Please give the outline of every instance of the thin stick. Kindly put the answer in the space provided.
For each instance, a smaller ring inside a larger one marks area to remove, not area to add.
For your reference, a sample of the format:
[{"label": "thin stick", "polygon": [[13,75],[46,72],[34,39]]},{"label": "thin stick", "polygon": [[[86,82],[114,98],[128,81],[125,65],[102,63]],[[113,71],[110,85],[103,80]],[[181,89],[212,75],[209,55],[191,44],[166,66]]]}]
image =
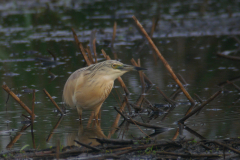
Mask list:
[{"label": "thin stick", "polygon": [[224,147],[234,152],[235,153],[240,154],[240,151],[231,147],[229,147],[229,146],[216,141],[211,141],[209,142],[214,143]]},{"label": "thin stick", "polygon": [[2,85],[2,88],[10,95],[14,98],[14,100],[20,104],[22,108],[26,110],[30,115],[33,115],[31,110],[25,105],[15,93],[11,91],[7,85]]},{"label": "thin stick", "polygon": [[198,107],[184,117],[177,122],[184,123],[184,121],[188,119],[190,117],[196,113],[206,105],[216,98],[222,91],[219,91],[217,92],[213,95],[206,101],[204,102]]},{"label": "thin stick", "polygon": [[62,116],[64,114],[57,104],[51,96],[47,91],[46,89],[43,89],[44,92],[49,98],[57,109],[61,114]]},{"label": "thin stick", "polygon": [[93,50],[95,59],[95,63],[99,62],[97,60],[96,44],[96,38],[94,38],[93,41]]},{"label": "thin stick", "polygon": [[236,60],[240,60],[240,57],[236,56],[229,56],[224,54],[218,53],[216,54],[219,56],[227,59]]},{"label": "thin stick", "polygon": [[[119,77],[117,78],[120,84],[124,90],[126,94],[126,95],[130,95],[128,94],[130,93],[126,86],[121,77]],[[103,49],[101,50],[103,55],[107,60],[111,60],[111,59],[106,53]]]},{"label": "thin stick", "polygon": [[33,95],[32,104],[32,108],[31,123],[31,131],[33,146],[33,148],[36,149],[35,139],[34,136],[34,131],[33,133],[34,127],[33,129],[34,126],[33,125],[35,116],[34,115],[35,100],[35,89],[33,89]]},{"label": "thin stick", "polygon": [[184,87],[177,77],[168,63],[162,55],[152,40],[148,35],[147,33],[140,23],[135,16],[131,17],[133,18],[139,28],[140,29],[147,39],[149,43],[152,47],[153,49],[156,53],[163,63],[164,65],[172,76],[175,81],[179,86],[182,90],[185,95],[189,100],[194,107],[195,103],[191,96],[189,94],[185,89]]},{"label": "thin stick", "polygon": [[130,115],[131,113],[131,109],[127,96],[125,96],[124,99],[126,102],[128,109]]},{"label": "thin stick", "polygon": [[35,103],[35,89],[33,89],[33,94],[32,107],[32,113],[31,117],[32,121],[33,121],[35,117],[34,116],[34,109],[35,105],[34,107]]},{"label": "thin stick", "polygon": [[58,160],[59,159],[60,147],[60,140],[58,138],[57,142],[56,151],[56,159]]},{"label": "thin stick", "polygon": [[81,42],[79,42],[78,38],[76,34],[76,33],[73,28],[71,28],[72,30],[75,41],[78,46],[78,47],[82,54],[81,54],[83,58],[87,64],[87,65],[91,65],[91,64],[86,54],[85,53],[84,49]]},{"label": "thin stick", "polygon": [[240,87],[236,85],[236,84],[232,82],[227,80],[227,83],[231,84],[239,91],[240,91]]},{"label": "thin stick", "polygon": [[130,116],[128,116],[131,120],[138,128],[141,132],[149,138],[152,139],[151,137],[141,130],[141,129],[136,123]]},{"label": "thin stick", "polygon": [[206,139],[206,138],[201,135],[187,126],[185,125],[184,124],[184,129],[188,131],[188,132],[201,139],[201,140]]},{"label": "thin stick", "polygon": [[92,64],[94,64],[93,58],[91,53],[90,48],[91,47],[87,46],[86,50],[88,54],[89,59]]},{"label": "thin stick", "polygon": [[156,130],[156,128],[159,132],[162,128],[162,131],[165,131],[167,129],[159,126],[149,124],[143,123],[130,119],[129,119],[120,111],[115,107],[114,108],[124,119],[130,123],[140,125],[138,126],[142,126],[148,128],[152,128]]},{"label": "thin stick", "polygon": [[95,147],[93,147],[87,144],[82,143],[76,140],[73,141],[80,145],[93,150],[93,151],[97,151],[97,152],[101,151],[101,150]]},{"label": "thin stick", "polygon": [[23,131],[27,129],[30,125],[24,125],[19,132],[18,131],[16,135],[6,147],[7,148],[12,148],[13,145],[18,141],[21,136]]},{"label": "thin stick", "polygon": [[49,53],[54,59],[54,61],[57,61],[57,58],[55,54],[48,49],[47,50]]},{"label": "thin stick", "polygon": [[[144,78],[142,72],[143,71],[139,71],[140,80],[142,87],[142,95],[144,93],[145,89],[145,85]],[[141,67],[140,60],[139,58],[138,61],[138,66]]]},{"label": "thin stick", "polygon": [[[186,158],[194,158],[209,157],[207,158],[213,157],[211,158],[216,157],[222,157],[222,155],[220,154],[188,154],[178,153],[170,152],[160,151],[156,151],[156,154],[164,155],[168,155],[181,157]],[[159,158],[161,157],[157,157],[157,159]]]},{"label": "thin stick", "polygon": [[152,26],[150,34],[151,39],[158,23],[159,19],[159,17],[155,18],[153,18],[152,21]]},{"label": "thin stick", "polygon": [[202,102],[203,104],[203,101],[196,93],[194,94],[201,104]]},{"label": "thin stick", "polygon": [[226,81],[235,82],[240,80],[240,76],[237,77],[235,77],[223,82],[219,83],[218,86],[221,87],[225,86],[225,85],[229,83]]},{"label": "thin stick", "polygon": [[175,104],[175,102],[170,99],[157,87],[156,87],[159,93],[162,94],[162,95],[166,101],[170,103],[170,104],[174,106]]},{"label": "thin stick", "polygon": [[116,20],[114,23],[113,30],[113,34],[112,38],[111,47],[113,48],[114,43],[116,35],[117,24]]},{"label": "thin stick", "polygon": [[[144,77],[144,79],[146,82],[147,83],[150,85],[152,85],[153,84],[146,75],[142,72],[142,73]],[[141,67],[139,66],[138,65],[134,59],[132,57],[131,62],[132,64],[137,67]]]},{"label": "thin stick", "polygon": [[179,80],[185,85],[187,85],[187,84],[186,80],[182,77],[182,75],[178,73]]},{"label": "thin stick", "polygon": [[23,114],[21,115],[31,121],[31,120],[32,119],[27,116]]},{"label": "thin stick", "polygon": [[177,136],[178,138],[179,133],[179,129],[178,127],[172,139],[173,141],[176,140]]},{"label": "thin stick", "polygon": [[79,47],[82,54],[88,66],[92,64],[88,58],[88,56],[86,54],[83,46],[82,43],[79,42]]}]

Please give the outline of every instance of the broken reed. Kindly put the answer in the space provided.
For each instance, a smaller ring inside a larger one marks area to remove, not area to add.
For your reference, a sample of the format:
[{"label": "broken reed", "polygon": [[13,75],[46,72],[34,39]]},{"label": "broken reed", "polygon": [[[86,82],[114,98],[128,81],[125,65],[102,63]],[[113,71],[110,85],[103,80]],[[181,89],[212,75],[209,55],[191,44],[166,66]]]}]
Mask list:
[{"label": "broken reed", "polygon": [[46,89],[43,89],[44,92],[48,97],[57,109],[61,114],[61,115],[65,115],[64,114],[63,112],[54,100],[51,96],[47,91]]},{"label": "broken reed", "polygon": [[21,107],[29,113],[30,116],[31,114],[31,116],[35,114],[26,106],[14,92],[12,92],[10,88],[6,85],[2,85],[2,87],[8,94],[12,96],[15,101],[21,105]]}]

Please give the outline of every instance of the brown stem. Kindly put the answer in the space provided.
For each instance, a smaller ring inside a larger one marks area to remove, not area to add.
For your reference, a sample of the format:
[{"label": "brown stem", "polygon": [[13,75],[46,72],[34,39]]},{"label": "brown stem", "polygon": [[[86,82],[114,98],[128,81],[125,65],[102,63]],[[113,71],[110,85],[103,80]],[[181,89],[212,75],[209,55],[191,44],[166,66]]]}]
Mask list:
[{"label": "brown stem", "polygon": [[188,119],[190,117],[196,113],[206,105],[216,98],[222,91],[219,91],[217,92],[213,95],[206,101],[204,102],[198,107],[192,111],[184,117],[177,122],[184,123],[184,121]]},{"label": "brown stem", "polygon": [[148,35],[147,33],[140,23],[135,16],[131,17],[133,18],[139,28],[140,29],[147,39],[149,43],[152,47],[153,49],[156,53],[163,63],[164,65],[172,76],[175,81],[179,86],[182,90],[186,97],[188,98],[192,105],[195,105],[195,102],[194,101],[188,92],[187,92],[182,84],[177,77],[168,63],[162,55],[152,40]]},{"label": "brown stem", "polygon": [[97,60],[96,44],[96,38],[94,38],[93,41],[93,50],[95,59],[95,63],[99,62]]},{"label": "brown stem", "polygon": [[25,105],[15,93],[11,91],[7,85],[2,85],[2,87],[7,93],[13,97],[15,101],[19,103],[22,107],[24,109],[31,115],[33,115],[32,111]]},{"label": "brown stem", "polygon": [[87,46],[86,50],[88,54],[89,59],[92,64],[94,64],[93,58],[91,53],[90,48],[91,47]]},{"label": "brown stem", "polygon": [[79,42],[78,38],[76,34],[76,33],[72,27],[71,29],[73,33],[74,38],[77,45],[82,54],[81,54],[83,58],[87,64],[87,65],[91,65],[91,64],[85,52],[81,42]]},{"label": "brown stem", "polygon": [[51,96],[47,91],[46,89],[43,89],[44,92],[49,98],[57,109],[61,114],[62,116],[63,114],[63,112],[62,111],[54,100]]},{"label": "brown stem", "polygon": [[218,56],[229,59],[234,60],[240,60],[240,57],[236,56],[231,56],[219,53],[217,53]]},{"label": "brown stem", "polygon": [[93,147],[87,144],[82,143],[76,140],[73,141],[80,145],[93,150],[93,151],[97,151],[97,152],[101,151],[101,150],[95,147]]}]

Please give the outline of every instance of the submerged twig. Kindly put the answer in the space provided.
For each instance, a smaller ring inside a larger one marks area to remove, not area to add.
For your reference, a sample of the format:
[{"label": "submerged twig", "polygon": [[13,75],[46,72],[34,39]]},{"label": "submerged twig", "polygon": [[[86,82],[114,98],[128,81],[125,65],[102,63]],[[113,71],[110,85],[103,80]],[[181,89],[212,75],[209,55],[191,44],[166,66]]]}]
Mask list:
[{"label": "submerged twig", "polygon": [[162,95],[167,102],[169,102],[173,107],[175,104],[175,102],[170,99],[157,87],[156,87],[159,93],[162,94]]},{"label": "submerged twig", "polygon": [[234,83],[230,81],[227,81],[227,83],[232,84],[240,93],[240,87]]},{"label": "submerged twig", "polygon": [[47,139],[46,138],[46,142],[50,142],[49,141],[53,135],[54,133],[54,129],[55,131],[56,127],[57,129],[60,123],[63,118],[63,116],[61,116],[58,121],[54,127],[51,131]]},{"label": "submerged twig", "polygon": [[154,125],[143,123],[133,120],[128,118],[120,111],[115,107],[114,108],[124,119],[130,123],[141,126],[148,128],[152,128],[158,131],[158,132],[162,132],[166,131],[166,128]]},{"label": "submerged twig", "polygon": [[93,147],[87,144],[82,143],[76,140],[73,141],[80,145],[93,150],[93,151],[97,152],[101,151],[101,150],[95,147]]},{"label": "submerged twig", "polygon": [[222,91],[219,91],[217,92],[213,95],[206,101],[203,103],[198,107],[192,111],[187,115],[178,121],[178,122],[183,123],[184,123],[184,121],[188,119],[190,117],[196,113],[206,105],[217,97]]},{"label": "submerged twig", "polygon": [[57,58],[55,54],[48,49],[47,50],[52,57],[53,57],[54,61],[57,61]]}]

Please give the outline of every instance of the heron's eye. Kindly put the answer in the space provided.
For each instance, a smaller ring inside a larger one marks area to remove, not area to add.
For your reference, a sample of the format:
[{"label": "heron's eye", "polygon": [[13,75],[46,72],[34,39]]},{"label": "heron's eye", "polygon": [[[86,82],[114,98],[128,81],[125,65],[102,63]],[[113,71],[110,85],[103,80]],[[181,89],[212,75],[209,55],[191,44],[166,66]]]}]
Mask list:
[{"label": "heron's eye", "polygon": [[119,65],[115,64],[112,64],[112,68],[117,69]]}]

